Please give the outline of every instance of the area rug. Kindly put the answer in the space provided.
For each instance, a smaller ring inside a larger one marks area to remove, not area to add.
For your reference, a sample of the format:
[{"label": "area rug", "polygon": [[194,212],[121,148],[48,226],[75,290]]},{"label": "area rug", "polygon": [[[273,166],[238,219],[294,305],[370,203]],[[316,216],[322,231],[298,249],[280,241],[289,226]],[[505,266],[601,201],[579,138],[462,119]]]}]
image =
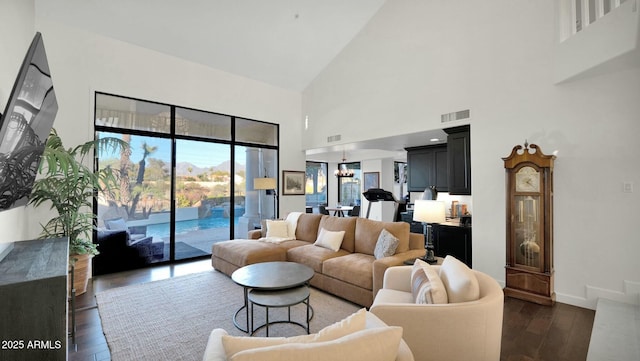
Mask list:
[{"label": "area rug", "polygon": [[[113,361],[146,360],[201,360],[203,355],[210,332],[215,328],[224,328],[230,335],[247,336],[234,326],[232,318],[235,311],[243,305],[243,290],[227,276],[214,270],[210,271],[142,284],[122,287],[97,293],[96,298],[104,332]],[[315,312],[310,324],[311,332],[316,332],[326,326],[338,321],[357,311],[361,307],[313,288],[309,299]],[[301,327],[289,324],[277,324],[270,327],[269,332],[270,336],[292,336],[306,333]],[[306,310],[303,304],[292,307],[292,319],[303,323]],[[286,318],[286,309],[270,309],[269,320],[280,320]],[[264,322],[264,309],[256,307],[254,316],[257,324]],[[245,325],[244,311],[237,317],[241,325]],[[263,336],[265,330],[260,330],[256,335]]]}]

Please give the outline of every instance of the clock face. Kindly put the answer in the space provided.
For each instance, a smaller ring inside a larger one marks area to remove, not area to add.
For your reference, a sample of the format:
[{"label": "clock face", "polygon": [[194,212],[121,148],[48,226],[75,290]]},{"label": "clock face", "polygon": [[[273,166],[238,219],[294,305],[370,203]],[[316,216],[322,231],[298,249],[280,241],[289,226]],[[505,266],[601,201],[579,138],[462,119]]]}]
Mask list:
[{"label": "clock face", "polygon": [[525,166],[518,171],[515,176],[516,180],[515,188],[517,192],[540,192],[540,173],[533,168],[528,166]]}]

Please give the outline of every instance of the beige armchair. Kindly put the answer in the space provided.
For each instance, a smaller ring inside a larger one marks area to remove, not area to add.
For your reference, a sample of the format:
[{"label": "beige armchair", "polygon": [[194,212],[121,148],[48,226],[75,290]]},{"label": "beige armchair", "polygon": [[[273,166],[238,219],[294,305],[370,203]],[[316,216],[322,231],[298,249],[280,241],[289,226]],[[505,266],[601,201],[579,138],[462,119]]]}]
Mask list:
[{"label": "beige armchair", "polygon": [[[409,346],[416,361],[430,360],[447,361],[471,360],[478,361],[498,361],[500,357],[503,313],[503,292],[499,284],[492,277],[477,271],[473,271],[479,283],[480,297],[477,301],[442,304],[415,304],[411,292],[411,274],[412,266],[398,266],[387,269],[384,276],[383,287],[376,296],[369,312],[374,314],[389,326],[403,326],[403,338]],[[434,266],[439,271],[440,266]]]},{"label": "beige armchair", "polygon": [[[351,318],[364,316],[364,331],[374,329],[388,329],[387,325],[374,315],[362,309],[355,314],[342,321],[326,327],[318,333],[289,338],[281,337],[248,337],[233,341],[234,345],[227,344],[232,349],[225,349],[223,338],[228,334],[225,330],[217,328],[211,331],[202,361],[226,361],[228,352],[235,348],[236,352],[240,349],[263,349],[259,356],[251,355],[251,360],[318,359],[318,357],[312,357],[308,355],[314,355],[330,359],[363,360],[376,360],[362,351],[364,347],[375,350],[375,346],[371,346],[375,339],[361,338],[349,338],[357,335],[354,329],[357,322]],[[413,354],[405,342],[401,338],[396,354],[395,361],[415,361]],[[298,348],[304,356],[292,358],[291,351],[295,352]],[[287,347],[287,344],[296,348],[283,350],[278,347]],[[327,354],[329,350],[333,352],[329,355]],[[379,355],[380,359],[386,356]],[[335,353],[340,353],[336,357]],[[238,357],[235,353],[233,357]],[[378,347],[384,347],[379,344]]]}]

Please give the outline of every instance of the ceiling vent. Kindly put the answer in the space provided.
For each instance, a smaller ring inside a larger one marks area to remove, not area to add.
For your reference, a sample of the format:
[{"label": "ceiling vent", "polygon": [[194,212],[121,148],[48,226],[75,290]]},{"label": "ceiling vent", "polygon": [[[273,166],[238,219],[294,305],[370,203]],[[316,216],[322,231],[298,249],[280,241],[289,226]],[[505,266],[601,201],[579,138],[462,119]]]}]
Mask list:
[{"label": "ceiling vent", "polygon": [[341,139],[341,135],[335,135],[327,137],[327,142],[333,142],[340,141]]},{"label": "ceiling vent", "polygon": [[452,121],[466,119],[470,118],[470,111],[471,110],[468,109],[455,112],[444,114],[441,115],[441,123],[444,123]]}]

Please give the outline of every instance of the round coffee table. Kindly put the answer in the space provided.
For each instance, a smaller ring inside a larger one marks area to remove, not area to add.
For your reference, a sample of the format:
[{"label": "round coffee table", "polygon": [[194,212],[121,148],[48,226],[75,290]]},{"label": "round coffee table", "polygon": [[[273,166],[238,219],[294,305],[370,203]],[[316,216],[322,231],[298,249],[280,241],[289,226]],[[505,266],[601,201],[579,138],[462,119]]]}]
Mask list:
[{"label": "round coffee table", "polygon": [[[310,307],[309,301],[310,291],[307,285],[304,285],[293,288],[280,290],[263,290],[253,289],[249,291],[248,298],[251,303],[251,336],[260,329],[266,327],[266,336],[269,337],[269,325],[277,323],[288,323],[297,325],[303,328],[309,335]],[[306,318],[305,316],[306,325],[292,320],[291,315],[291,307],[301,303],[306,303]],[[269,316],[269,308],[282,308],[287,306],[288,316],[287,320],[270,321]],[[254,327],[254,304],[265,308],[266,319],[263,325]]]},{"label": "round coffee table", "polygon": [[[295,288],[299,286],[307,286],[309,281],[314,275],[314,270],[305,265],[293,262],[264,262],[250,265],[240,268],[232,273],[231,277],[233,281],[243,287],[244,295],[244,305],[236,311],[233,317],[234,325],[240,330],[249,334],[250,330],[249,321],[248,292],[253,289],[267,291],[285,290]],[[246,328],[243,329],[237,322],[237,316],[244,308],[246,319]],[[308,299],[304,302],[309,303]],[[307,318],[311,319],[313,315]]]}]

